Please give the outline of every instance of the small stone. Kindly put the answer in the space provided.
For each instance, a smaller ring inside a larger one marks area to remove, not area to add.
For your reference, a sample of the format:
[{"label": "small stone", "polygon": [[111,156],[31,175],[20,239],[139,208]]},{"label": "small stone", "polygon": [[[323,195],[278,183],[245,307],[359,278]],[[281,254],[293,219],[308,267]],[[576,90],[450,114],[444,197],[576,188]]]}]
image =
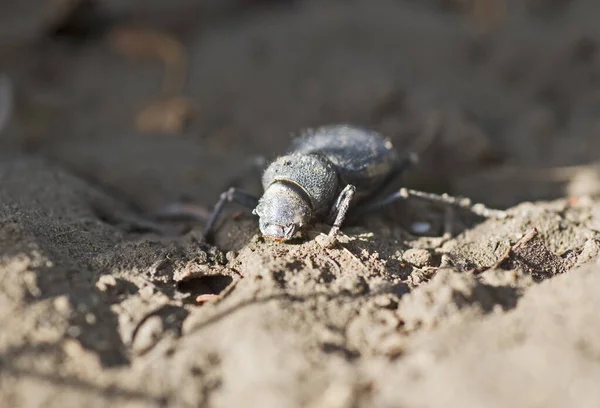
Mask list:
[{"label": "small stone", "polygon": [[322,344],[336,345],[340,347],[344,347],[346,343],[346,340],[343,333],[330,329],[326,329],[318,333],[320,343],[321,342]]},{"label": "small stone", "polygon": [[583,248],[576,260],[576,265],[580,266],[584,264],[598,259],[600,252],[600,241],[593,239],[588,239],[584,244]]},{"label": "small stone", "polygon": [[235,251],[228,251],[226,254],[226,259],[228,263],[231,262],[237,257],[238,253]]},{"label": "small stone", "polygon": [[81,334],[81,329],[77,326],[70,326],[67,330],[68,335],[71,337],[76,338],[80,336]]},{"label": "small stone", "polygon": [[336,237],[324,234],[319,234],[315,239],[315,240],[319,246],[326,249],[334,247],[337,242],[338,242]]},{"label": "small stone", "polygon": [[117,285],[117,282],[115,278],[111,275],[102,275],[98,280],[96,283],[96,286],[100,291],[105,292],[109,287],[113,287]]},{"label": "small stone", "polygon": [[164,329],[162,319],[158,316],[151,316],[139,327],[133,341],[132,347],[133,351],[139,354],[149,350],[157,343]]},{"label": "small stone", "polygon": [[30,294],[34,297],[38,297],[41,296],[41,291],[37,285],[37,277],[35,273],[33,272],[26,272],[22,274],[23,278],[23,281]]},{"label": "small stone", "polygon": [[196,297],[196,303],[200,304],[201,305],[207,302],[213,301],[217,299],[218,299],[219,296],[215,294],[204,294]]},{"label": "small stone", "polygon": [[63,344],[63,349],[67,355],[71,358],[76,360],[82,358],[86,353],[84,349],[78,341],[71,339],[66,339]]},{"label": "small stone", "polygon": [[379,307],[380,308],[392,309],[396,308],[398,304],[396,300],[391,298],[390,295],[385,294],[387,295],[381,295],[374,297],[373,301],[374,301],[375,306]]},{"label": "small stone", "polygon": [[414,222],[411,226],[410,228],[411,232],[417,235],[422,235],[426,234],[430,232],[432,228],[432,225],[428,222]]},{"label": "small stone", "polygon": [[449,254],[442,254],[439,267],[442,268],[452,267],[454,264],[454,262],[452,258]]},{"label": "small stone", "polygon": [[403,260],[417,267],[433,266],[433,256],[429,250],[423,249],[412,248],[405,251],[402,256]]},{"label": "small stone", "polygon": [[153,286],[149,285],[148,285],[146,286],[145,286],[139,290],[140,297],[143,299],[147,299],[151,297],[154,293],[154,289]]},{"label": "small stone", "polygon": [[71,308],[70,303],[67,297],[67,296],[62,295],[64,296],[59,296],[54,299],[53,302],[54,307],[56,311],[63,315],[67,315],[71,313]]}]

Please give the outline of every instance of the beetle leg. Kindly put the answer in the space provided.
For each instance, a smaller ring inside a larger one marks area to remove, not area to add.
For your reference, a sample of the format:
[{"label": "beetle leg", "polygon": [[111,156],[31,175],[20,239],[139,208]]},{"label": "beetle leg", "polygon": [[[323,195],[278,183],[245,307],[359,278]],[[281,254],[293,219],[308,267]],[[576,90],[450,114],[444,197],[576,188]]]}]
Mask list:
[{"label": "beetle leg", "polygon": [[332,219],[335,214],[333,225],[328,235],[332,237],[337,235],[349,209],[351,202],[356,190],[355,186],[348,184],[342,191],[338,197],[336,202],[330,213],[330,219]]},{"label": "beetle leg", "polygon": [[484,218],[497,218],[502,219],[507,217],[507,213],[501,210],[491,209],[480,203],[473,204],[469,198],[458,197],[454,197],[447,194],[439,194],[424,192],[416,190],[401,188],[401,189],[381,199],[371,203],[359,209],[358,213],[363,214],[375,211],[384,207],[396,201],[414,197],[426,200],[456,207],[464,209]]},{"label": "beetle leg", "polygon": [[206,224],[204,231],[204,235],[205,239],[209,240],[211,239],[215,223],[224,208],[226,203],[234,202],[250,209],[254,209],[258,203],[258,198],[255,196],[243,190],[233,187],[232,187],[220,195],[220,197],[213,210]]}]

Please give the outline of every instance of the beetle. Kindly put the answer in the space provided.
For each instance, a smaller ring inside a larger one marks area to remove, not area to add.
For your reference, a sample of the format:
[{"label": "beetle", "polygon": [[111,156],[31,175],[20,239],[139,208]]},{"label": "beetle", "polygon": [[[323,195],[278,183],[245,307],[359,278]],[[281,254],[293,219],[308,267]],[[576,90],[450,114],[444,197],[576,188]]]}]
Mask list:
[{"label": "beetle", "polygon": [[215,224],[227,203],[234,202],[251,209],[259,219],[259,227],[263,236],[278,241],[289,241],[299,231],[311,224],[323,221],[332,225],[328,235],[335,238],[347,216],[354,217],[377,210],[397,200],[415,197],[460,207],[483,217],[505,217],[504,211],[489,209],[481,204],[472,204],[468,198],[456,198],[445,194],[441,195],[403,188],[383,197],[378,196],[388,185],[419,160],[414,152],[401,157],[394,149],[392,143],[377,132],[354,126],[343,124],[324,126],[303,131],[293,142],[287,153],[273,161],[262,174],[263,195],[257,197],[243,190],[233,187],[222,193],[205,226],[204,234],[207,241],[212,238]]}]

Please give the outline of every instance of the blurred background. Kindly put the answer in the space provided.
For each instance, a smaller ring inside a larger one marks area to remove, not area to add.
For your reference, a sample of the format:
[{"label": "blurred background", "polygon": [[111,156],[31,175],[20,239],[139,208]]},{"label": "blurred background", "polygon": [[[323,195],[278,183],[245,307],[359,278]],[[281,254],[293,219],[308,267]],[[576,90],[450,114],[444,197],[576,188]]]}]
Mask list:
[{"label": "blurred background", "polygon": [[398,148],[420,151],[422,162],[405,180],[408,185],[425,190],[466,195],[500,208],[524,201],[600,194],[600,54],[600,3],[596,0],[38,0],[1,1],[0,6],[0,69],[9,80],[0,81],[4,113],[11,99],[13,108],[1,134],[0,146],[4,155],[24,154],[39,155],[130,202],[141,211],[151,211],[175,200],[189,200],[210,206],[257,154],[271,158],[285,150],[293,134],[303,128],[340,122],[368,126],[390,137]]}]

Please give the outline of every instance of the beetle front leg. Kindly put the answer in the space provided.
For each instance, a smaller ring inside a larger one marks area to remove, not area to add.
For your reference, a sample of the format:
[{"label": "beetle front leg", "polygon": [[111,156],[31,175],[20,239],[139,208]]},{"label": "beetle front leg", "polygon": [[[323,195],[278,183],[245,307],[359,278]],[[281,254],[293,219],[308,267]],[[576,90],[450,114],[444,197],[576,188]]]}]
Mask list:
[{"label": "beetle front leg", "polygon": [[333,225],[328,235],[332,237],[338,234],[341,226],[346,217],[347,213],[356,190],[354,186],[349,184],[343,189],[338,198],[334,206],[331,210],[329,215],[329,219],[332,220],[333,218]]},{"label": "beetle front leg", "polygon": [[250,209],[254,209],[258,203],[258,198],[255,196],[243,190],[233,187],[221,194],[219,200],[216,204],[206,224],[204,231],[204,236],[206,240],[210,240],[212,237],[213,229],[216,221],[224,209],[226,203],[234,202]]}]

